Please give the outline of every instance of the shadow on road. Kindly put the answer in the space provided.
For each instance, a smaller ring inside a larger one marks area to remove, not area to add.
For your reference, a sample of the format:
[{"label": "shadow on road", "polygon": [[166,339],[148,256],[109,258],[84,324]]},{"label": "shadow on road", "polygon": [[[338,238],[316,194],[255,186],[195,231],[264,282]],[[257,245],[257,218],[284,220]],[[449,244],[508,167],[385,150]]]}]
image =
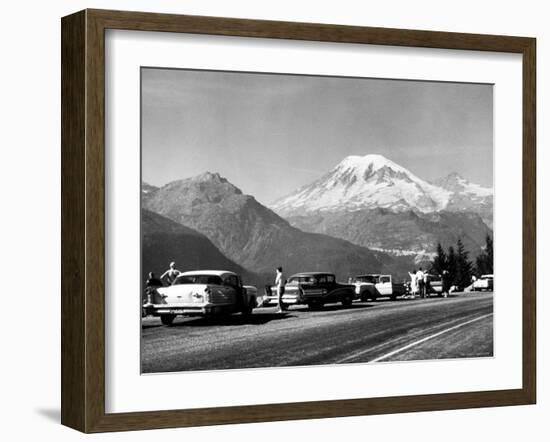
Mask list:
[{"label": "shadow on road", "polygon": [[199,318],[192,320],[184,321],[173,324],[173,327],[183,326],[186,327],[202,327],[214,325],[221,326],[255,325],[261,325],[270,322],[289,318],[293,316],[288,311],[281,313],[271,313],[253,314],[248,317],[236,314],[237,315],[221,316],[210,318]]},{"label": "shadow on road", "polygon": [[[170,328],[185,327],[197,327],[220,326],[233,326],[256,325],[261,325],[273,321],[291,318],[294,317],[290,312],[287,311],[282,313],[259,313],[253,314],[247,317],[238,314],[226,316],[220,316],[209,318],[200,317],[198,318],[176,318],[173,324]],[[142,330],[161,327],[166,327],[161,324],[160,321],[149,324],[142,324]]]},{"label": "shadow on road", "polygon": [[347,311],[374,307],[373,303],[363,303],[361,304],[355,304],[346,307],[338,304],[332,304],[323,306],[318,308],[312,309],[306,306],[302,306],[298,308],[294,308],[288,312],[296,311],[297,312],[320,312],[343,311]]}]

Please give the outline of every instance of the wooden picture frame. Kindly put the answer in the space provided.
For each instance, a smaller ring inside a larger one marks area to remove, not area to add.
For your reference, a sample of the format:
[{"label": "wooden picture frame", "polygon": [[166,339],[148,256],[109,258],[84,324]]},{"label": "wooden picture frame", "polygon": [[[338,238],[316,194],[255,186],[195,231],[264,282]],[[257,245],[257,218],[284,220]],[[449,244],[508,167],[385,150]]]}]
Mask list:
[{"label": "wooden picture frame", "polygon": [[[99,10],[85,10],[62,18],[62,342],[62,424],[86,432],[97,432],[333,417],[528,404],[536,403],[536,159],[535,145],[536,123],[535,70],[536,42],[533,38],[301,23]],[[162,411],[155,411],[109,414],[105,412],[105,183],[105,29],[152,31],[315,41],[500,52],[522,54],[523,66],[523,384],[519,389],[356,399]]]}]

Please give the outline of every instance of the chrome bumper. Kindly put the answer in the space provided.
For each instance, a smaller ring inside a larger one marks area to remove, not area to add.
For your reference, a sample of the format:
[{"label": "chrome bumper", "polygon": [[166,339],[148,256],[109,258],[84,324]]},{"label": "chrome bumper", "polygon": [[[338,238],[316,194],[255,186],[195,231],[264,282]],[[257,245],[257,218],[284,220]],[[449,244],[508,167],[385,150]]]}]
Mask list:
[{"label": "chrome bumper", "polygon": [[146,315],[159,316],[164,314],[185,315],[208,315],[220,313],[226,311],[228,306],[232,306],[234,304],[214,304],[208,303],[204,304],[200,303],[194,304],[188,304],[177,305],[149,304],[144,304],[143,309]]}]

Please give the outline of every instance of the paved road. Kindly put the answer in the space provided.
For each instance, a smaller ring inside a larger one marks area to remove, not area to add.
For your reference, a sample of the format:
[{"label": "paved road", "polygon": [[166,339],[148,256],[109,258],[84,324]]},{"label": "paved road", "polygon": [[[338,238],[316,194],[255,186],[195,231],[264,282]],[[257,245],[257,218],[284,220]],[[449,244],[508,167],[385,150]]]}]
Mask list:
[{"label": "paved road", "polygon": [[178,318],[172,327],[162,326],[158,318],[144,318],[142,326],[142,369],[144,373],[158,372],[308,365],[467,357],[487,357],[493,355],[493,293],[464,293],[444,299],[440,298],[356,303],[347,309],[339,305],[327,305],[322,311],[311,311],[296,305],[284,314],[276,314],[274,308],[260,308],[247,320],[236,314],[214,322],[199,318]]}]

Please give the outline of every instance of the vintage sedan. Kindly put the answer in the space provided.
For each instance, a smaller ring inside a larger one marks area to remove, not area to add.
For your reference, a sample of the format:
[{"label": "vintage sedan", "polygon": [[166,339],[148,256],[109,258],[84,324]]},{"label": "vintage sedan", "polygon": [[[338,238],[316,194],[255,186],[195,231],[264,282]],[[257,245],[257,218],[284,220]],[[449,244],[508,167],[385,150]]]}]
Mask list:
[{"label": "vintage sedan", "polygon": [[475,281],[474,282],[472,288],[473,291],[493,291],[494,278],[493,274],[484,274],[486,275],[481,275],[481,277]]},{"label": "vintage sedan", "polygon": [[185,272],[177,277],[171,286],[157,288],[143,308],[148,315],[159,316],[163,324],[170,326],[178,315],[189,316],[211,316],[221,314],[228,314],[240,312],[244,315],[250,315],[257,304],[257,289],[252,286],[243,286],[240,276],[230,271],[221,271],[206,270]]},{"label": "vintage sedan", "polygon": [[388,297],[392,300],[395,300],[398,296],[402,296],[406,294],[406,286],[402,283],[397,283],[393,281],[392,275],[371,274],[357,275],[354,283],[356,295],[364,302],[368,300],[375,300],[382,297]]},{"label": "vintage sedan", "polygon": [[[334,274],[325,272],[305,272],[292,275],[285,284],[282,299],[283,307],[300,304],[306,305],[312,309],[317,309],[322,307],[328,303],[335,303],[339,302],[346,306],[350,306],[355,298],[354,286],[350,284],[346,284],[338,283]],[[277,291],[276,286],[267,286],[263,304],[265,306],[274,306],[278,304]]]},{"label": "vintage sedan", "polygon": [[443,296],[443,281],[441,276],[430,274],[428,274],[426,279],[427,279],[426,295],[429,296],[434,295],[439,296]]},{"label": "vintage sedan", "polygon": [[443,296],[443,279],[438,275],[428,275],[428,294],[432,294],[432,293],[438,296]]}]

